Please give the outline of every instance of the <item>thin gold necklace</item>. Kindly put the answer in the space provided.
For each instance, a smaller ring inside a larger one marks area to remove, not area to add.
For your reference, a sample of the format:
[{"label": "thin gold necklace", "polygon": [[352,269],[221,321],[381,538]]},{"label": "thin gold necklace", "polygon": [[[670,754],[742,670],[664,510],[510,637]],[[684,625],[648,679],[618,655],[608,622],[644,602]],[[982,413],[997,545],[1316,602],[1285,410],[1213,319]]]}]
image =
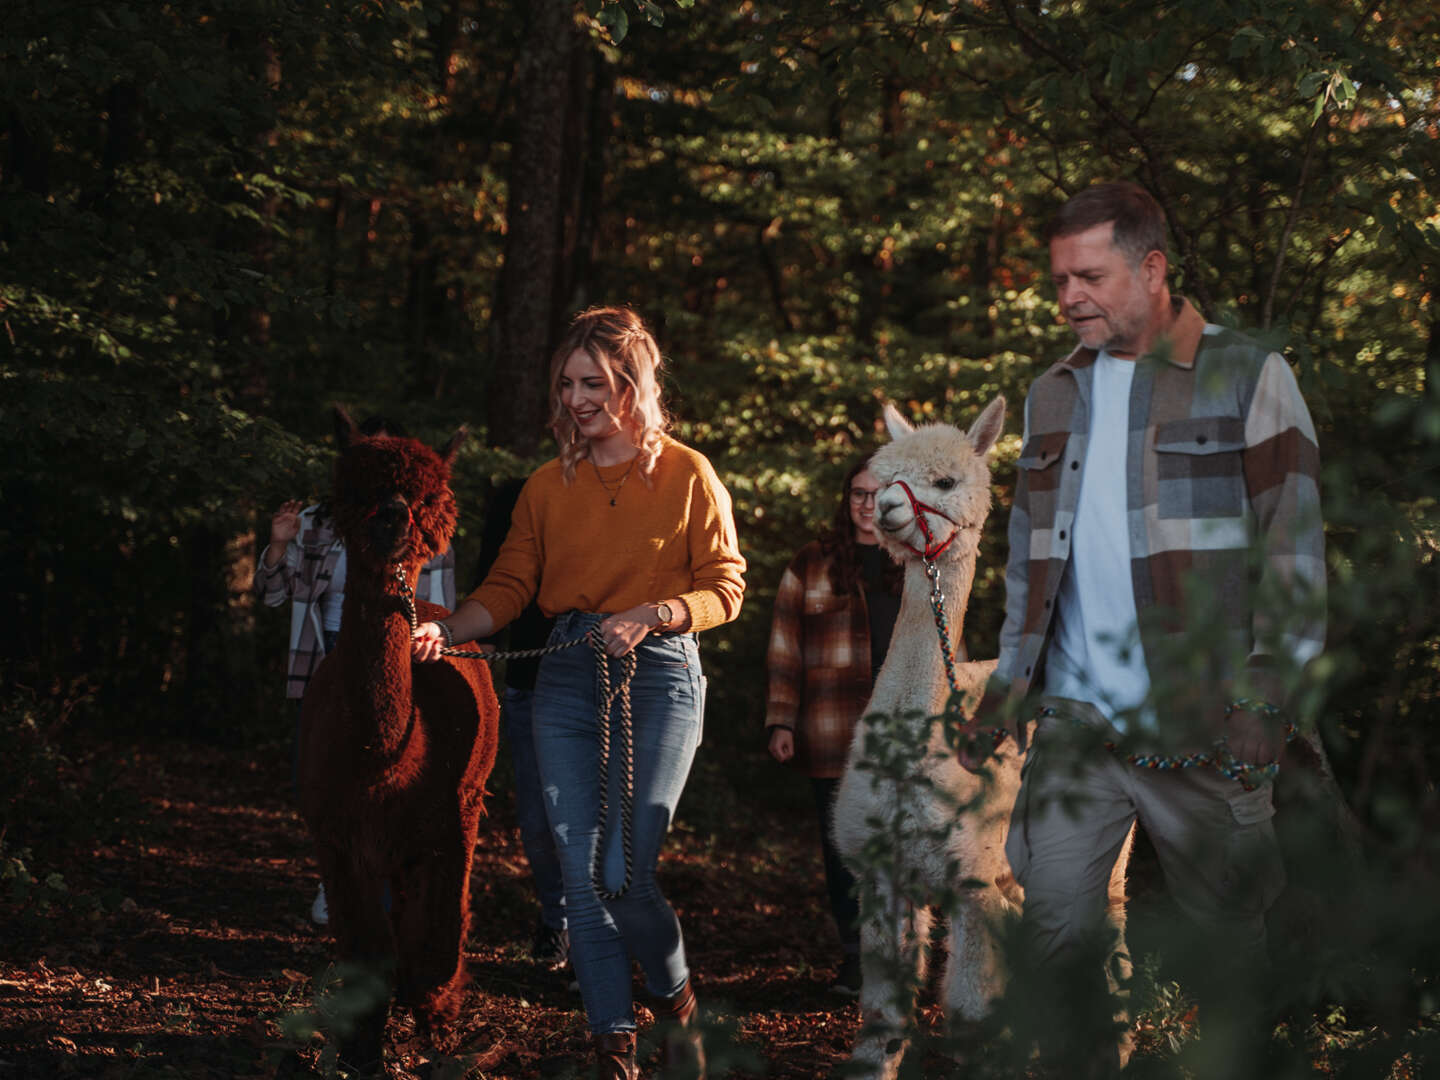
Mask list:
[{"label": "thin gold necklace", "polygon": [[601,474],[598,466],[591,457],[590,460],[597,479],[606,492],[610,494],[609,505],[615,507],[618,496],[633,468],[639,454],[635,454],[630,460],[625,471],[617,481],[607,481]]}]

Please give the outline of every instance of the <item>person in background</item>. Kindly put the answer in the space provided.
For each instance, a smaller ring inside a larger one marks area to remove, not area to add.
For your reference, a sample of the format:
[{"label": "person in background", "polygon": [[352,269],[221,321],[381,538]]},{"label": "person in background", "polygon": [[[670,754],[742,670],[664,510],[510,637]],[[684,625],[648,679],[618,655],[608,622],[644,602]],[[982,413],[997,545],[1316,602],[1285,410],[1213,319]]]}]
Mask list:
[{"label": "person in background", "polygon": [[[292,770],[292,785],[297,767],[300,706],[310,678],[326,654],[334,648],[341,622],[346,574],[345,548],[335,531],[325,500],[306,506],[299,500],[288,500],[272,515],[269,541],[257,563],[252,586],[267,606],[277,607],[289,600],[291,611],[286,697],[294,703],[296,757]],[[455,551],[448,549],[424,566],[417,591],[419,598],[453,609],[455,601]],[[370,416],[359,426],[362,435],[408,437],[402,425],[382,416]],[[328,924],[328,908],[322,883],[310,907],[312,920],[321,925]]]},{"label": "person in background", "polygon": [[[706,457],[670,438],[658,380],[663,363],[655,340],[637,314],[625,308],[593,308],[577,316],[551,362],[551,423],[561,454],[532,473],[520,495],[504,545],[484,583],[449,618],[416,627],[413,654],[421,662],[436,659],[446,644],[486,637],[513,621],[533,599],[555,623],[551,645],[578,644],[542,658],[533,701],[535,750],[565,885],[570,954],[593,1036],[598,1078],[632,1080],[637,1076],[630,964],[637,959],[661,1017],[670,1020],[662,1047],[667,1063],[705,1074],[696,1005],[679,921],[655,879],[659,854],[700,741],[703,710],[702,674],[696,633],[736,618],[745,586],[730,497]],[[623,703],[602,711],[597,683],[604,672],[615,687],[632,652],[636,666],[630,688],[633,783],[625,782]],[[599,659],[589,643],[593,631],[604,651]],[[627,798],[634,815],[625,827]]]},{"label": "person in background", "polygon": [[831,526],[797,553],[782,576],[774,605],[768,653],[768,690],[765,722],[771,756],[809,777],[819,819],[821,848],[830,907],[841,943],[841,963],[830,989],[846,996],[857,996],[861,986],[859,911],[854,878],[839,858],[832,835],[834,797],[844,770],[850,742],[889,646],[900,603],[903,572],[878,545],[874,518],[879,484],[862,459],[848,470]]},{"label": "person in background", "polygon": [[[535,684],[540,664],[540,659],[506,659],[502,699],[502,729],[510,749],[515,791],[516,819],[540,909],[530,951],[533,961],[554,971],[567,964],[569,946],[564,907],[564,886],[555,842],[549,828],[533,739],[533,704]],[[476,581],[482,581],[498,556],[524,481],[512,479],[500,482],[487,504]],[[528,650],[544,646],[555,623],[532,601],[507,628],[506,650]]]}]

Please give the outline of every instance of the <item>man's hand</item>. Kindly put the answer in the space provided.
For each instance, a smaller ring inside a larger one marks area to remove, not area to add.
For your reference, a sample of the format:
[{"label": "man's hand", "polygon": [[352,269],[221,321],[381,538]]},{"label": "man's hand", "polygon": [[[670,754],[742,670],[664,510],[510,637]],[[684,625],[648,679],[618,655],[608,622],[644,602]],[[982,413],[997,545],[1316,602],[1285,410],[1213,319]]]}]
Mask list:
[{"label": "man's hand", "polygon": [[768,749],[772,757],[778,762],[784,764],[791,760],[794,755],[794,735],[792,729],[776,726],[771,729]]},{"label": "man's hand", "polygon": [[1284,744],[1283,732],[1279,720],[1264,713],[1245,709],[1237,709],[1224,718],[1221,728],[1230,754],[1241,763],[1249,765],[1267,765],[1277,760]]},{"label": "man's hand", "polygon": [[1000,739],[996,733],[1002,729],[991,726],[983,726],[973,720],[960,729],[960,744],[957,754],[957,759],[963,768],[973,774],[978,774],[984,769],[988,760],[994,755]]}]

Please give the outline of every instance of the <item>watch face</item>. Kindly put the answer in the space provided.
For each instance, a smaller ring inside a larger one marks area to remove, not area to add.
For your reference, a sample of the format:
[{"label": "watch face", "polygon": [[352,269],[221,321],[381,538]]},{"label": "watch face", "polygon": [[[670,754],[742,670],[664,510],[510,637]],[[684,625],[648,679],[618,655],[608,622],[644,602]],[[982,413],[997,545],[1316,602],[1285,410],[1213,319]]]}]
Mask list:
[{"label": "watch face", "polygon": [[657,606],[657,615],[660,620],[661,627],[668,626],[673,620],[673,614],[669,604],[663,602]]}]

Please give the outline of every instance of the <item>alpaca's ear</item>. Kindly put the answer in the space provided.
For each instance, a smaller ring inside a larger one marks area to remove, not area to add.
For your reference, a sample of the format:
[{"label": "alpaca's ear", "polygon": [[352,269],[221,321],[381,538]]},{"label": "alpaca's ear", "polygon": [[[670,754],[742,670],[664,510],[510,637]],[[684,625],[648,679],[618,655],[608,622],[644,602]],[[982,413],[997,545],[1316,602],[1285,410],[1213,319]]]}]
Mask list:
[{"label": "alpaca's ear", "polygon": [[883,417],[886,428],[892,440],[898,439],[913,432],[914,428],[900,413],[893,404],[886,402],[883,409]]},{"label": "alpaca's ear", "polygon": [[342,450],[349,446],[350,442],[359,434],[358,427],[344,407],[337,403],[333,403],[333,410],[337,446]]},{"label": "alpaca's ear", "polygon": [[461,425],[452,438],[442,447],[437,449],[438,456],[448,465],[452,463],[460,447],[466,440],[469,434],[468,427]]},{"label": "alpaca's ear", "polygon": [[978,455],[983,456],[994,446],[1003,430],[1003,426],[1006,403],[1004,396],[997,396],[982,412],[967,433],[967,437]]}]

